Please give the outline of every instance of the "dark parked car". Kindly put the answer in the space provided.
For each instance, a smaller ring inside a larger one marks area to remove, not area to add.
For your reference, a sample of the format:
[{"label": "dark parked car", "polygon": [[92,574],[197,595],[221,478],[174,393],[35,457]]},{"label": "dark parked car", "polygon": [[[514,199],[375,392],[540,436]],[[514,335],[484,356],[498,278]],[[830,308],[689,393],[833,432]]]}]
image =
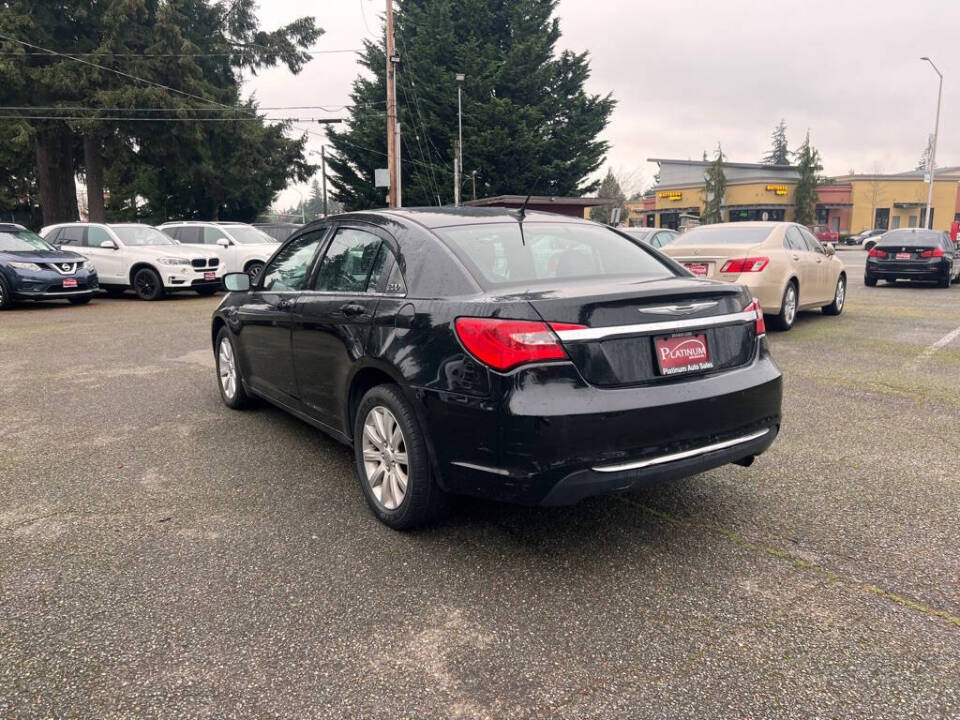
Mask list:
[{"label": "dark parked car", "polygon": [[98,286],[97,272],[77,253],[58,250],[44,241],[39,235],[17,224],[0,223],[0,309],[7,309],[19,300],[37,300],[66,299],[73,304],[87,304]]},{"label": "dark parked car", "polygon": [[871,229],[865,230],[857,235],[853,235],[846,238],[842,243],[849,245],[858,245],[867,250],[871,249],[879,239],[879,236],[883,235],[887,231],[883,229],[876,229]]},{"label": "dark parked car", "polygon": [[554,505],[572,503],[591,495],[624,490],[655,480],[684,477],[731,462],[748,465],[775,440],[781,421],[781,373],[767,351],[762,312],[741,286],[694,278],[680,265],[602,225],[546,213],[526,213],[494,208],[435,208],[345,214],[305,226],[278,250],[252,288],[245,273],[226,275],[227,296],[213,315],[212,336],[222,398],[229,407],[242,408],[251,396],[262,397],[353,447],[361,487],[373,512],[392,528],[409,528],[432,517],[445,491],[524,503]]},{"label": "dark parked car", "polygon": [[633,238],[659,249],[671,243],[678,237],[679,232],[669,229],[647,228],[621,228],[620,231]]},{"label": "dark parked car", "polygon": [[253,227],[257,228],[271,237],[278,242],[283,242],[294,232],[299,229],[303,225],[294,223],[253,223]]},{"label": "dark parked car", "polygon": [[948,288],[951,282],[960,279],[960,253],[946,232],[914,228],[887,231],[868,254],[864,279],[866,285],[875,286],[880,278],[893,283],[898,279],[921,281],[936,281],[941,288]]}]

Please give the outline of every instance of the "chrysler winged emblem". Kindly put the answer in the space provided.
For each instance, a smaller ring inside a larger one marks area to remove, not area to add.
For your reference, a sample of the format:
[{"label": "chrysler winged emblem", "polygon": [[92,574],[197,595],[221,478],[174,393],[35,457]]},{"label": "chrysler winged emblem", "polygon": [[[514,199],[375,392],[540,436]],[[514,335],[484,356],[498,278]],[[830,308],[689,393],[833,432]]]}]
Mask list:
[{"label": "chrysler winged emblem", "polygon": [[718,301],[706,301],[704,302],[695,302],[682,304],[651,307],[643,307],[637,309],[641,312],[655,314],[672,315],[687,315],[713,307],[717,305]]}]

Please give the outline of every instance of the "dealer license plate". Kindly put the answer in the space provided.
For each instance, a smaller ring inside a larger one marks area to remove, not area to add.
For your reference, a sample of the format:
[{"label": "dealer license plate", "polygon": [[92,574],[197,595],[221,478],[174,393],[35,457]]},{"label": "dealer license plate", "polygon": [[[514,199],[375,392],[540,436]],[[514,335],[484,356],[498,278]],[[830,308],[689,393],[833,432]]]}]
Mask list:
[{"label": "dealer license plate", "polygon": [[659,368],[662,375],[667,375],[708,370],[714,367],[710,357],[706,335],[702,333],[662,337],[658,337],[654,339]]},{"label": "dealer license plate", "polygon": [[895,254],[895,259],[900,260],[908,260],[912,258],[912,254],[908,252],[899,252]]},{"label": "dealer license plate", "polygon": [[63,288],[76,288],[78,285],[77,279],[73,278],[67,278],[63,280]]},{"label": "dealer license plate", "polygon": [[695,275],[708,276],[708,265],[703,263],[688,263],[684,265],[689,271]]}]

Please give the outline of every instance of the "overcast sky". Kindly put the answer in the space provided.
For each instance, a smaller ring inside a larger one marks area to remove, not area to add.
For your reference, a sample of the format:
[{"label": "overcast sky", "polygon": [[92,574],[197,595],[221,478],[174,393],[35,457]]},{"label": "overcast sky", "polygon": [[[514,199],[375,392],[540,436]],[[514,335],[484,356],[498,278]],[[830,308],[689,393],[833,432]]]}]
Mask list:
[{"label": "overcast sky", "polygon": [[[604,136],[612,145],[606,161],[618,170],[642,174],[648,184],[656,170],[647,157],[700,158],[704,149],[712,152],[718,141],[731,161],[756,162],[768,148],[770,131],[784,117],[792,150],[808,128],[829,174],[913,169],[933,128],[938,78],[932,68],[918,58],[928,54],[945,75],[937,166],[960,164],[960,0],[795,0],[791,2],[748,0],[561,0],[558,11],[562,33],[559,48],[590,52],[592,71],[588,91],[612,95],[619,102]],[[360,70],[352,53],[318,55],[298,77],[278,68],[249,79],[246,86],[265,105],[341,105],[349,102],[350,84]],[[275,0],[262,3],[260,14],[263,27],[270,30],[297,17],[313,14],[326,31],[314,47],[327,50],[358,49],[362,38],[380,31],[381,0]],[[283,193],[276,205],[291,206],[300,202],[296,190]],[[309,148],[318,151],[323,137],[311,135]]]}]

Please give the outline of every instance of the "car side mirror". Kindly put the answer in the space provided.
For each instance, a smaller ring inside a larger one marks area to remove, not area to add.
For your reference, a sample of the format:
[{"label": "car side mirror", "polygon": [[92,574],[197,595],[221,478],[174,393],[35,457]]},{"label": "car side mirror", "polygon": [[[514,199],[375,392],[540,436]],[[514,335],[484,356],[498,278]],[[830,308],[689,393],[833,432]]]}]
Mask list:
[{"label": "car side mirror", "polygon": [[216,240],[217,245],[225,248],[230,246],[230,242],[227,238],[221,237]]},{"label": "car side mirror", "polygon": [[112,240],[108,239],[101,242],[99,246],[100,248],[109,249],[117,249],[116,243]]},{"label": "car side mirror", "polygon": [[244,272],[236,272],[226,274],[223,279],[225,288],[230,292],[246,292],[250,290],[250,276]]},{"label": "car side mirror", "polygon": [[835,255],[836,249],[833,243],[827,243],[825,247],[825,251],[828,256]]}]

